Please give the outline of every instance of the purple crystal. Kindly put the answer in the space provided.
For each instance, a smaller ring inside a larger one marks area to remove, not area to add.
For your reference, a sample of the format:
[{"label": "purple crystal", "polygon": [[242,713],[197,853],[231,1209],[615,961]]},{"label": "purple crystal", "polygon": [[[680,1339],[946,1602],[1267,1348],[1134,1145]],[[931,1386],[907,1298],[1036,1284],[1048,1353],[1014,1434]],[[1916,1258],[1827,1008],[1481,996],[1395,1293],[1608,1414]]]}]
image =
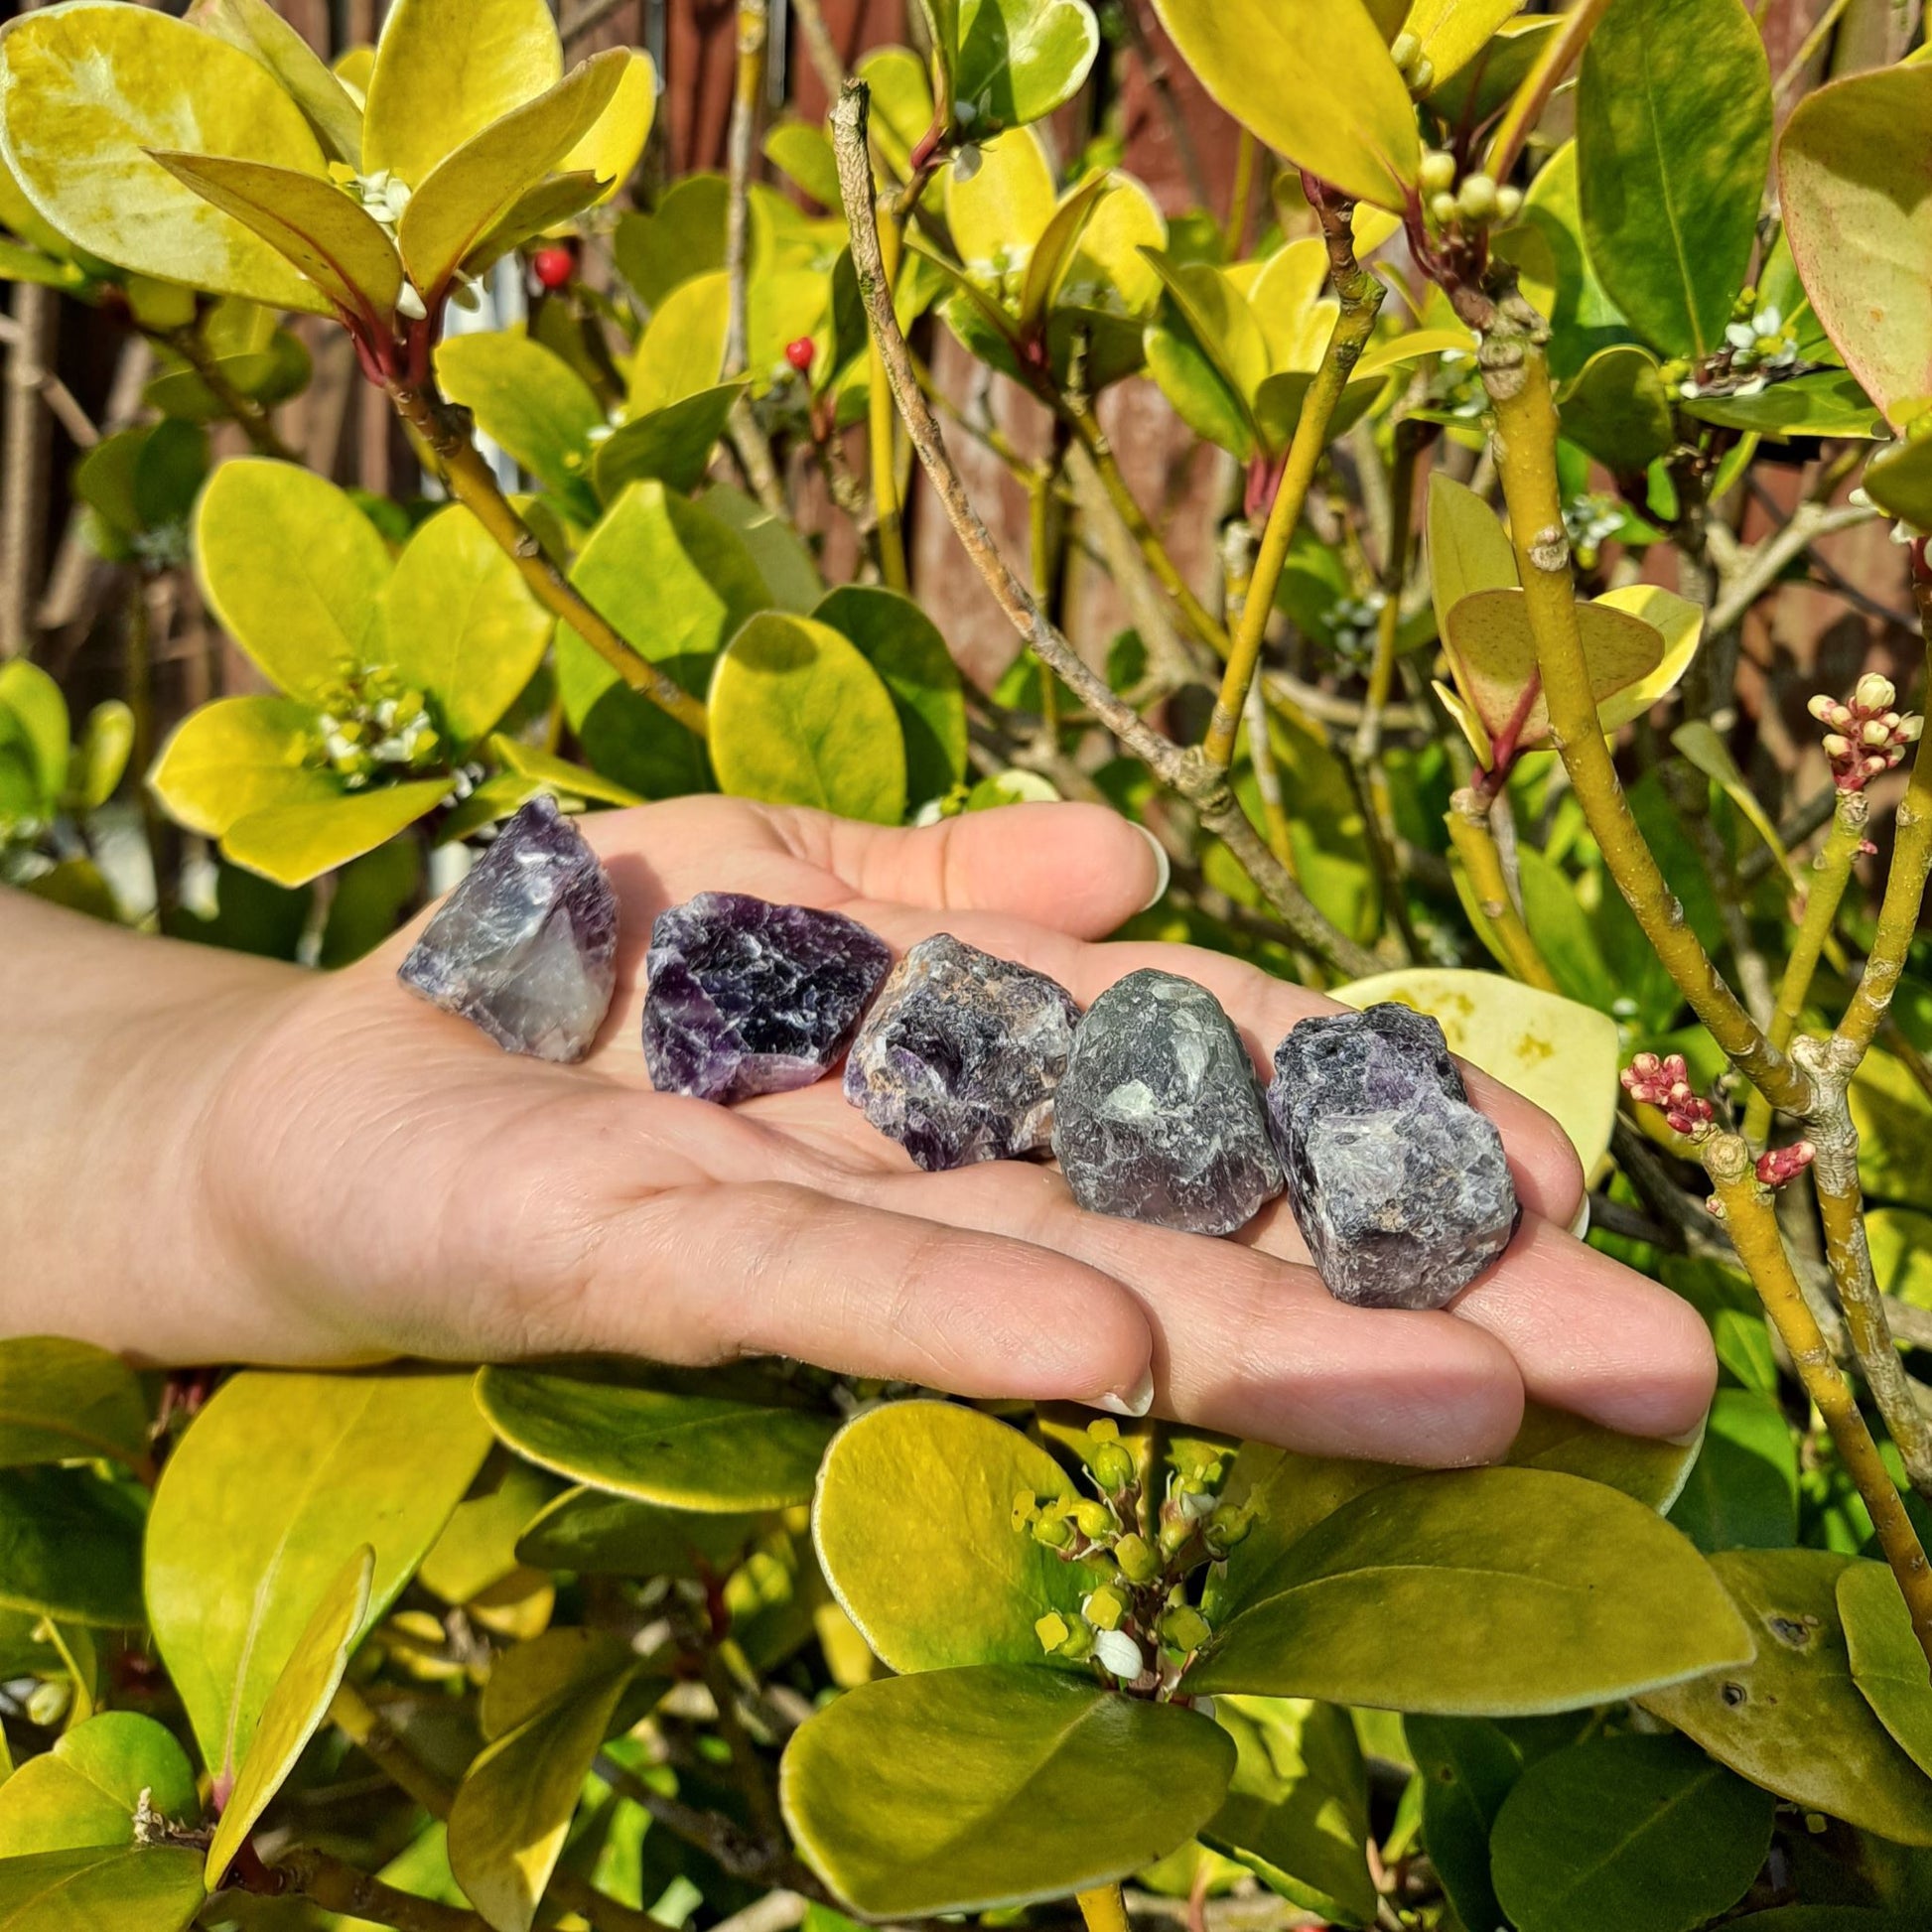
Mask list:
[{"label": "purple crystal", "polygon": [[547,794],[531,799],[513,816],[434,915],[399,970],[398,977],[413,993],[475,1025],[506,1050],[554,1061],[573,1062],[587,1054],[609,1010],[614,988],[619,911],[617,897],[597,857],[574,824]]},{"label": "purple crystal", "polygon": [[1383,1005],[1300,1022],[1278,1047],[1267,1105],[1285,1167],[1288,1197],[1319,1274],[1337,1299],[1359,1306],[1418,1310],[1441,1308],[1505,1250],[1520,1214],[1499,1132],[1471,1106],[1438,1021],[1401,1005]]},{"label": "purple crystal", "polygon": [[1034,1153],[1050,1140],[1054,1090],[1066,1064],[1079,1012],[1070,995],[1054,981],[1025,966],[1005,961],[942,933],[915,944],[893,972],[847,1058],[844,1094],[882,1132],[902,1145],[919,1168],[931,1172]]},{"label": "purple crystal", "polygon": [[1281,1189],[1282,1177],[1252,1061],[1236,1029],[1211,992],[1188,979],[1150,969],[1131,974],[1100,995],[1078,1025],[1066,1071],[1056,1091],[1053,1145],[1075,1199],[1089,1210],[1203,1234],[1232,1234]]},{"label": "purple crystal", "polygon": [[838,1060],[892,961],[889,947],[866,927],[838,913],[793,905],[777,905],[741,894],[706,893],[660,914],[651,928],[642,1048],[654,1088],[726,1103],[809,1085]]}]

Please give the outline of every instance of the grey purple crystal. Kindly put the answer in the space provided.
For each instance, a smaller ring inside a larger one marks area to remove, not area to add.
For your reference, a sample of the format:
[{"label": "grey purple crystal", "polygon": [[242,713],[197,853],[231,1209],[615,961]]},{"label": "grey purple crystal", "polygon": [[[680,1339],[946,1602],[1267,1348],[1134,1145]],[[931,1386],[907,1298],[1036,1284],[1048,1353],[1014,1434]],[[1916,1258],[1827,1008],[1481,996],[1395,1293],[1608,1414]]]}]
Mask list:
[{"label": "grey purple crystal", "polygon": [[1054,1092],[1066,1064],[1079,1012],[1069,993],[1045,975],[982,951],[942,932],[914,945],[892,973],[850,1051],[844,1074],[844,1094],[878,1129],[903,1146],[918,1167],[929,1172],[1032,1154],[1050,1143]]},{"label": "grey purple crystal", "polygon": [[1243,1226],[1283,1185],[1252,1061],[1232,1022],[1209,991],[1184,978],[1152,969],[1135,972],[1102,993],[1080,1022],[1055,1100],[1053,1145],[1076,1201],[1089,1210],[1203,1234],[1229,1234]]},{"label": "grey purple crystal", "polygon": [[838,913],[800,906],[774,904],[743,894],[705,893],[659,915],[652,928],[643,1023],[643,1052],[655,1089],[726,1103],[806,1086],[823,1075],[844,1052],[892,961],[889,947],[865,926]]},{"label": "grey purple crystal", "polygon": [[506,1050],[552,1061],[573,1062],[587,1054],[609,1010],[614,990],[619,911],[617,897],[593,850],[551,797],[542,795],[527,802],[509,821],[434,915],[398,971],[402,984],[436,1006],[469,1021]]},{"label": "grey purple crystal", "polygon": [[1500,1136],[1492,1122],[1471,1106],[1438,1021],[1401,1005],[1380,1004],[1366,1010],[1304,1020],[1279,1046],[1267,1105],[1284,1165],[1289,1199],[1318,1272],[1337,1299],[1362,1307],[1439,1309],[1491,1264],[1507,1247],[1520,1213]]}]

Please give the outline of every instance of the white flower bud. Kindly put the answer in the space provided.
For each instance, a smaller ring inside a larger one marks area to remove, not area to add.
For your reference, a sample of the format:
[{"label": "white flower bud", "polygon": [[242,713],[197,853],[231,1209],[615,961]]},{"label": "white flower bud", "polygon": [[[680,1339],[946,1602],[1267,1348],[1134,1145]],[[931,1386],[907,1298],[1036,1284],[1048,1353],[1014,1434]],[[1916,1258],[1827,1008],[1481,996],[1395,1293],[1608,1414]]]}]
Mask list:
[{"label": "white flower bud", "polygon": [[1915,714],[1908,714],[1901,717],[1895,729],[1895,736],[1900,743],[1905,744],[1916,742],[1921,736],[1925,722],[1922,716]]},{"label": "white flower bud", "polygon": [[1432,196],[1430,203],[1430,212],[1438,227],[1448,228],[1455,222],[1458,214],[1458,203],[1454,194],[1445,191]]},{"label": "white flower bud", "polygon": [[1826,736],[1822,741],[1823,747],[1829,758],[1836,759],[1843,759],[1851,750],[1850,742],[1842,735],[1835,733]]},{"label": "white flower bud", "polygon": [[1858,703],[1868,712],[1880,712],[1888,709],[1895,703],[1896,691],[1891,681],[1879,674],[1869,673],[1860,678],[1855,695]]},{"label": "white flower bud", "polygon": [[1513,186],[1505,185],[1497,189],[1497,218],[1504,222],[1513,221],[1521,211],[1524,201],[1523,191]]},{"label": "white flower bud", "polygon": [[1145,1661],[1139,1646],[1131,1636],[1120,1630],[1104,1630],[1096,1633],[1094,1640],[1094,1655],[1104,1668],[1121,1680],[1130,1682],[1140,1677],[1145,1667]]},{"label": "white flower bud", "polygon": [[1807,703],[1806,709],[1814,719],[1822,723],[1830,721],[1835,702],[1829,695],[1820,693],[1813,696]]},{"label": "white flower bud", "polygon": [[1456,177],[1456,163],[1453,155],[1445,150],[1428,150],[1423,156],[1420,168],[1420,184],[1426,193],[1434,195],[1452,188]]},{"label": "white flower bud", "polygon": [[1864,745],[1872,747],[1881,747],[1889,743],[1891,735],[1890,731],[1879,721],[1875,719],[1868,721],[1863,726],[1861,736]]},{"label": "white flower bud", "polygon": [[410,283],[404,281],[396,301],[397,313],[408,320],[417,321],[426,319],[427,312],[422,297]]}]

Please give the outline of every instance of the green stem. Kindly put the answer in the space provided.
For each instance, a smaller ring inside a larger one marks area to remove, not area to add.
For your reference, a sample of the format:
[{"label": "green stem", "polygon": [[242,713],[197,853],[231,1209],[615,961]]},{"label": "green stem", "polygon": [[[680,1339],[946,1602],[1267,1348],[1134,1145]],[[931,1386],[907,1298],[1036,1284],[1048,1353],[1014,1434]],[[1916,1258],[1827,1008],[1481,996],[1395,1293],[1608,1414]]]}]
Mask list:
[{"label": "green stem", "polygon": [[1316,197],[1313,202],[1324,232],[1340,308],[1320,364],[1306,393],[1257,554],[1249,595],[1233,636],[1224,675],[1202,747],[1209,766],[1225,770],[1231,759],[1248,686],[1255,675],[1278,585],[1341,395],[1373,329],[1386,290],[1379,278],[1362,269],[1355,259],[1350,226],[1353,206]]},{"label": "green stem", "polygon": [[472,442],[466,425],[428,382],[412,384],[391,382],[388,393],[397,412],[429,451],[453,496],[466,505],[514,564],[540,605],[567,623],[625,683],[702,739],[707,733],[705,707],[634,650],[609,622],[585,601],[543,550],[540,541],[499,488],[494,476]]},{"label": "green stem", "polygon": [[1460,858],[1479,906],[1490,927],[1512,976],[1524,983],[1551,992],[1561,991],[1512,897],[1490,822],[1490,801],[1486,794],[1466,785],[1454,791],[1446,821],[1453,847]]}]

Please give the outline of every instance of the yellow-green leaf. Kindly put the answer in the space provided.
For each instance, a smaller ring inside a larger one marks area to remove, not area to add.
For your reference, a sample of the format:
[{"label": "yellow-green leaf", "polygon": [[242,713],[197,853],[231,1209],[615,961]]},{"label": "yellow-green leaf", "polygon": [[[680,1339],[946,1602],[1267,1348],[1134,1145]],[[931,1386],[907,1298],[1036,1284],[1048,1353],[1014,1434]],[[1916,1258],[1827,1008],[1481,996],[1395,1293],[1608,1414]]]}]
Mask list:
[{"label": "yellow-green leaf", "polygon": [[1564,390],[1561,399],[1561,433],[1620,479],[1642,478],[1651,463],[1668,452],[1677,440],[1672,405],[1661,378],[1657,358],[1639,345],[1619,345],[1597,351]]},{"label": "yellow-green leaf", "polygon": [[1895,1741],[1922,1770],[1932,1769],[1932,1676],[1896,1580],[1887,1566],[1876,1561],[1851,1564],[1837,1578],[1836,1602],[1845,1633],[1852,1679]]},{"label": "yellow-green leaf", "polygon": [[1212,96],[1267,146],[1352,197],[1400,212],[1415,195],[1421,153],[1415,114],[1405,83],[1362,0],[1156,0],[1156,11],[1177,49]]},{"label": "yellow-green leaf", "polygon": [[811,806],[875,823],[897,824],[905,810],[906,774],[903,741],[891,694],[877,672],[849,640],[825,623],[776,612],[753,617],[738,633],[719,662],[710,693],[712,760],[721,788],[737,796]]},{"label": "yellow-green leaf", "polygon": [[437,166],[484,129],[555,85],[562,75],[562,50],[547,0],[398,0],[387,12],[367,87],[362,163],[365,172],[391,171],[412,188],[420,188]]},{"label": "yellow-green leaf", "polygon": [[593,129],[625,77],[628,56],[615,48],[586,62],[548,91],[483,128],[417,184],[398,226],[398,244],[411,279],[428,300],[437,296],[472,248]]},{"label": "yellow-green leaf", "polygon": [[135,1816],[145,1791],[154,1812],[189,1827],[201,1812],[194,1770],[175,1735],[150,1717],[114,1711],[83,1721],[57,1738],[51,1751],[27,1759],[0,1787],[0,1861],[87,1847],[131,1847],[135,1842]]},{"label": "yellow-green leaf", "polygon": [[960,260],[977,276],[998,286],[1009,276],[1016,292],[1021,272],[1054,214],[1056,196],[1052,174],[1038,135],[1032,128],[1017,128],[984,145],[978,170],[965,179],[950,171],[946,178],[946,219]]},{"label": "yellow-green leaf", "polygon": [[373,1547],[362,1545],[327,1587],[267,1696],[252,1735],[243,1744],[239,1769],[208,1850],[205,1877],[210,1889],[218,1888],[231,1863],[325,1718],[346,1668],[353,1645],[366,1624],[375,1558]]},{"label": "yellow-green leaf", "polygon": [[1518,576],[1513,547],[1496,514],[1476,492],[1436,468],[1430,473],[1427,531],[1430,575],[1439,638],[1449,639],[1449,613],[1464,598],[1483,591],[1517,587]]},{"label": "yellow-green leaf", "polygon": [[710,272],[680,283],[655,307],[632,365],[625,410],[633,419],[719,385],[728,321],[728,278],[721,272]]},{"label": "yellow-green leaf", "polygon": [[318,762],[319,729],[314,707],[296,700],[262,696],[219,699],[191,713],[174,731],[149,777],[149,784],[172,817],[189,830],[218,838],[238,819],[279,804],[319,804],[343,795],[342,778]]},{"label": "yellow-green leaf", "polygon": [[286,887],[299,887],[379,846],[421,818],[449,793],[450,781],[441,777],[360,791],[318,802],[287,803],[260,808],[231,823],[221,838],[222,851],[232,862]]},{"label": "yellow-green leaf", "polygon": [[1088,0],[958,0],[956,60],[952,80],[955,122],[975,133],[1030,123],[1050,114],[1078,91],[1092,66],[1100,41],[1098,23]]},{"label": "yellow-green leaf", "polygon": [[537,786],[558,793],[620,806],[632,806],[647,802],[641,795],[582,766],[516,739],[498,733],[490,738],[490,752],[510,771],[533,780]]},{"label": "yellow-green leaf", "polygon": [[375,327],[387,323],[401,286],[402,264],[386,232],[358,204],[330,181],[288,170],[208,156],[156,150],[155,159],[199,195],[260,235],[307,276],[346,317]]},{"label": "yellow-green leaf", "polygon": [[140,1621],[140,1508],[127,1488],[81,1467],[35,1466],[0,1469],[0,1606],[94,1627],[127,1627]]},{"label": "yellow-green leaf", "polygon": [[446,396],[473,411],[482,430],[564,501],[566,509],[588,521],[596,516],[596,497],[589,485],[591,433],[605,424],[605,410],[587,383],[559,354],[519,333],[490,331],[450,337],[437,346],[435,366]]},{"label": "yellow-green leaf", "polygon": [[360,106],[304,38],[264,0],[196,0],[187,17],[191,23],[253,56],[281,84],[302,109],[322,142],[336,159],[354,169],[361,165],[362,115]]},{"label": "yellow-green leaf", "polygon": [[469,1486],[489,1448],[489,1435],[472,1402],[469,1377],[431,1371],[314,1374],[249,1370],[225,1382],[195,1420],[165,1466],[148,1521],[146,1590],[154,1637],[211,1770],[230,1771],[324,1593],[362,1544],[373,1548],[376,1560],[360,1636],[400,1592]]},{"label": "yellow-green leaf", "polygon": [[192,1849],[161,1846],[129,1849],[85,1848],[0,1862],[0,1926],[7,1932],[90,1932],[111,1926],[114,1932],[185,1932],[206,1904],[200,1853]]},{"label": "yellow-green leaf", "polygon": [[389,554],[374,526],[346,494],[325,479],[295,464],[250,457],[219,466],[201,496],[196,513],[196,549],[204,592],[216,618],[273,683],[291,696],[319,700],[336,692],[345,677],[367,666],[378,632],[380,594],[392,570]]},{"label": "yellow-green leaf", "polygon": [[48,1336],[20,1336],[0,1340],[0,1465],[100,1456],[136,1466],[148,1457],[148,1408],[133,1372],[120,1357],[86,1342]]},{"label": "yellow-green leaf", "polygon": [[150,157],[154,149],[239,158],[320,178],[324,155],[298,105],[250,55],[164,14],[108,0],[75,0],[15,19],[0,36],[0,154],[37,211],[70,241],[121,268],[282,307],[328,313],[328,298],[255,233],[182,184]]},{"label": "yellow-green leaf", "polygon": [[1416,37],[1441,81],[1459,72],[1523,7],[1526,0],[1414,0],[1404,23],[1405,30]]},{"label": "yellow-green leaf", "polygon": [[[1906,522],[1921,531],[1932,530],[1932,438],[1922,437],[1881,446],[1867,462],[1862,483],[1873,503],[1888,515]],[[1932,382],[1932,370],[1928,370],[1927,380]]]},{"label": "yellow-green leaf", "polygon": [[493,726],[527,685],[542,659],[554,621],[529,592],[515,564],[466,506],[451,505],[418,527],[401,553],[383,595],[380,658],[404,680],[432,697],[451,750],[462,754]]},{"label": "yellow-green leaf", "polygon": [[1335,990],[1333,997],[1356,1010],[1390,1000],[1434,1016],[1442,1026],[1451,1051],[1552,1114],[1573,1143],[1586,1175],[1591,1174],[1608,1148],[1618,1097],[1619,1038],[1615,1023],[1604,1013],[1491,973],[1456,969],[1407,968],[1365,979]]},{"label": "yellow-green leaf", "polygon": [[1598,718],[1606,734],[1641,716],[1676,688],[1688,670],[1701,640],[1704,614],[1701,606],[1652,584],[1636,584],[1612,589],[1592,601],[1595,606],[1625,613],[1654,628],[1664,640],[1664,654],[1653,671],[1599,703]]},{"label": "yellow-green leaf", "polygon": [[1752,791],[1720,734],[1704,719],[1690,719],[1672,733],[1672,744],[1698,771],[1716,783],[1738,811],[1764,841],[1795,891],[1801,890],[1799,878],[1772,820]]},{"label": "yellow-green leaf", "polygon": [[39,794],[51,804],[66,790],[69,756],[69,714],[59,684],[46,670],[21,657],[0,666],[0,716],[19,726],[30,754]]},{"label": "yellow-green leaf", "polygon": [[1708,1560],[1749,1626],[1756,1659],[1639,1698],[1645,1708],[1683,1731],[1718,1761],[1806,1810],[1821,1811],[1904,1845],[1932,1846],[1932,1784],[1883,1726],[1855,1682],[1835,1591],[1857,1559],[1818,1549],[1723,1551]]},{"label": "yellow-green leaf", "polygon": [[590,128],[556,165],[561,173],[591,173],[604,185],[597,202],[607,202],[620,192],[640,160],[653,123],[657,94],[657,75],[649,54],[639,50],[628,50],[627,64],[609,102]]}]

